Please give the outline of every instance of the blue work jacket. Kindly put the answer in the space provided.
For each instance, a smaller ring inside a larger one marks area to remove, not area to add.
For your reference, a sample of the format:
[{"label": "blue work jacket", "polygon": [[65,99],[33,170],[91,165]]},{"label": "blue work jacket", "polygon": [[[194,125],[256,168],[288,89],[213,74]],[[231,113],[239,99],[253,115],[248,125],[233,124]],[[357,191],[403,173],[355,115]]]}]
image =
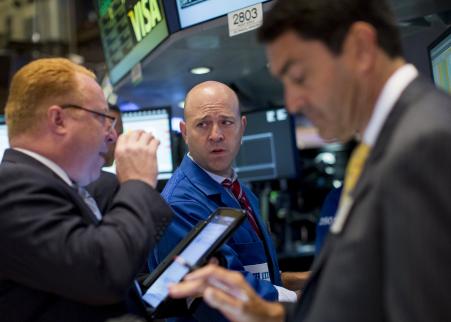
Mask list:
[{"label": "blue work jacket", "polygon": [[[174,212],[173,220],[150,256],[148,262],[151,270],[157,266],[200,220],[204,220],[219,207],[225,207],[240,208],[238,201],[220,184],[215,181],[202,169],[186,155],[181,164],[166,185],[162,195]],[[264,239],[260,239],[247,219],[246,219],[221,249],[221,253],[225,257],[228,269],[242,272],[247,281],[261,297],[273,301],[278,299],[278,293],[274,285],[281,285],[281,278],[274,245],[266,225],[260,215],[258,199],[247,187],[242,184],[243,189],[256,216],[256,220]],[[200,321],[218,321],[218,316],[214,317],[200,306],[194,316]],[[267,266],[265,273],[265,262]]]}]

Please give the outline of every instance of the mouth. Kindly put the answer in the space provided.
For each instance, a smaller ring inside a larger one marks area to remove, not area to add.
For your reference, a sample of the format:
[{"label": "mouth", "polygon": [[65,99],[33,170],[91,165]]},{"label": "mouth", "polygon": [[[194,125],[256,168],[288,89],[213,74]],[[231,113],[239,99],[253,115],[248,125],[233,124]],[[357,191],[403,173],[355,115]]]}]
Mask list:
[{"label": "mouth", "polygon": [[219,148],[211,150],[211,153],[215,155],[218,154],[222,154],[226,152],[226,150],[224,149]]}]

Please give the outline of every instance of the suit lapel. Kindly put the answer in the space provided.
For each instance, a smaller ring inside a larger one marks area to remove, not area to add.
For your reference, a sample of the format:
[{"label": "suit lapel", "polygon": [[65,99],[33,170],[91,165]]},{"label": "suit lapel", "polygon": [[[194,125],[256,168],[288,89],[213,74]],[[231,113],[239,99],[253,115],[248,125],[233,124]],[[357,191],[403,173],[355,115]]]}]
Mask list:
[{"label": "suit lapel", "polygon": [[376,167],[378,163],[381,159],[386,149],[389,145],[389,141],[403,116],[408,108],[414,104],[424,92],[425,80],[419,77],[410,84],[406,88],[394,106],[387,118],[372,149],[362,172],[361,178],[357,183],[355,190],[351,195],[354,200],[360,200],[365,192],[371,178],[373,172],[369,169]]},{"label": "suit lapel", "polygon": [[9,162],[11,163],[22,164],[27,165],[45,173],[55,179],[60,183],[61,187],[68,192],[71,196],[74,202],[77,206],[83,210],[80,213],[81,216],[91,223],[97,224],[100,222],[95,216],[75,189],[71,187],[54,172],[49,168],[37,160],[19,151],[12,149],[6,149],[2,162],[3,163]]},{"label": "suit lapel", "polygon": [[201,191],[208,199],[212,199],[215,203],[219,203],[225,206],[235,204],[236,204],[239,209],[239,204],[234,200],[220,184],[215,181],[202,169],[187,156],[185,156],[180,167],[187,178],[191,183],[195,187]]}]

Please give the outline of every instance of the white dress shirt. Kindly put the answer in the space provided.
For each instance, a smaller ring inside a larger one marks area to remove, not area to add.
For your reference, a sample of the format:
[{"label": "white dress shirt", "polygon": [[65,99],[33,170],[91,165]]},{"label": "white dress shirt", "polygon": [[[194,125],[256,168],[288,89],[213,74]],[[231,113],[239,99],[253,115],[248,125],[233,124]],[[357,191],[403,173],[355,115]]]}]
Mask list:
[{"label": "white dress shirt", "polygon": [[388,115],[391,111],[404,90],[418,75],[417,69],[412,64],[405,64],[393,73],[385,84],[377,100],[369,122],[364,132],[362,140],[363,142],[371,147],[374,145]]}]

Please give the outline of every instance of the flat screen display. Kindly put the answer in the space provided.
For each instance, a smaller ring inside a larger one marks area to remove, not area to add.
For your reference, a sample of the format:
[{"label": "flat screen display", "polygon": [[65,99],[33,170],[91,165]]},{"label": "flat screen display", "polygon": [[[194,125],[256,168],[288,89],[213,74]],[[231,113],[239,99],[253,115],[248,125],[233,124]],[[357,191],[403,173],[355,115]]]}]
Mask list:
[{"label": "flat screen display", "polygon": [[433,80],[436,86],[451,94],[451,27],[450,27],[442,34],[430,45],[428,47],[429,56],[431,69]]},{"label": "flat screen display", "polygon": [[240,226],[246,215],[245,211],[238,209],[220,207],[204,221],[200,221],[173,249],[157,267],[151,273],[142,284],[145,291],[142,298],[149,306],[152,312],[156,312],[159,306],[168,297],[168,284],[180,282],[188,272],[202,264],[223,244],[236,228]]},{"label": "flat screen display", "polygon": [[171,284],[180,282],[185,275],[189,272],[188,264],[189,265],[193,266],[204,256],[210,248],[221,236],[234,221],[234,217],[217,217],[207,224],[203,229],[183,251],[179,255],[188,265],[183,265],[175,260],[163,273],[157,280],[146,292],[143,296],[144,301],[153,307],[157,307],[168,295],[168,285]]},{"label": "flat screen display", "polygon": [[115,84],[123,77],[138,63],[169,35],[167,24],[163,7],[161,0],[133,0],[129,1],[117,0],[98,0],[99,16],[99,25],[104,53],[108,67],[111,84]]},{"label": "flat screen display", "polygon": [[[158,168],[158,179],[169,179],[173,171],[172,145],[171,138],[171,121],[169,108],[154,108],[152,109],[144,109],[136,111],[123,112],[122,116],[124,132],[141,129],[152,133],[160,142],[157,152]],[[106,171],[115,173],[115,163],[112,167],[102,168]]]},{"label": "flat screen display", "polygon": [[256,181],[274,179],[292,178],[297,176],[298,169],[297,156],[297,151],[295,138],[294,121],[284,108],[276,109],[264,110],[247,113],[243,113],[247,119],[247,124],[240,150],[236,158],[234,167],[237,172],[239,178],[244,181]]},{"label": "flat screen display", "polygon": [[177,0],[177,6],[181,28],[185,28],[226,14],[233,11],[259,3],[265,2],[265,0],[193,0]]}]

